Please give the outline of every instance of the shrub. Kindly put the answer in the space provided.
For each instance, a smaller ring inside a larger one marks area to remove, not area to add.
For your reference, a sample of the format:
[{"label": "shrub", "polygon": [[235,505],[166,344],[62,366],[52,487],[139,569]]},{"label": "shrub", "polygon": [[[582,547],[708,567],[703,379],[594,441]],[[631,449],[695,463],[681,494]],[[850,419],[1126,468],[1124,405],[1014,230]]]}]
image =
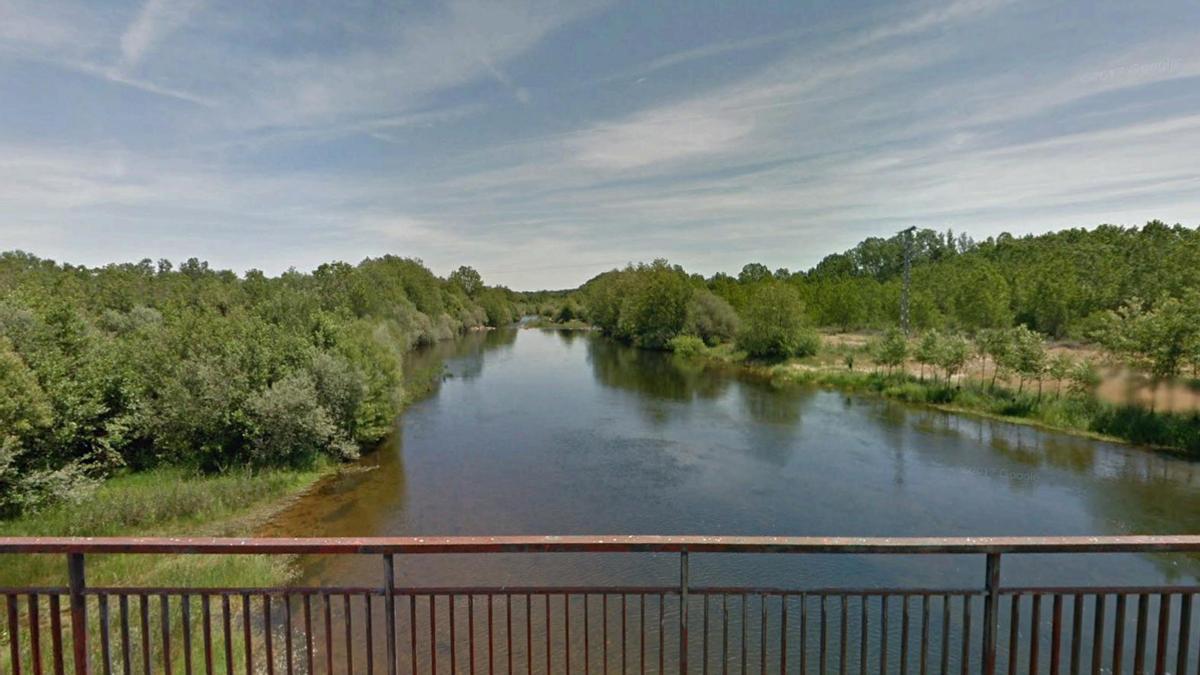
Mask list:
[{"label": "shrub", "polygon": [[249,434],[252,463],[256,465],[280,465],[303,466],[310,464],[321,454],[329,454],[342,459],[356,456],[356,448],[338,429],[327,410],[319,404],[317,389],[311,378],[304,374],[295,374],[286,377],[250,399],[247,406],[250,424]]},{"label": "shrub", "polygon": [[770,281],[760,285],[748,301],[737,338],[738,346],[751,356],[763,358],[783,358],[815,354],[820,345],[819,336],[805,325],[803,304],[796,290],[784,282]]},{"label": "shrub", "polygon": [[693,357],[703,353],[707,350],[705,342],[697,336],[684,334],[674,337],[668,343],[668,349],[672,351],[676,354],[685,357]]},{"label": "shrub", "polygon": [[731,340],[736,336],[739,323],[738,316],[730,304],[706,289],[700,289],[694,292],[688,305],[685,326],[686,331],[701,338],[707,345],[714,346],[718,343]]}]

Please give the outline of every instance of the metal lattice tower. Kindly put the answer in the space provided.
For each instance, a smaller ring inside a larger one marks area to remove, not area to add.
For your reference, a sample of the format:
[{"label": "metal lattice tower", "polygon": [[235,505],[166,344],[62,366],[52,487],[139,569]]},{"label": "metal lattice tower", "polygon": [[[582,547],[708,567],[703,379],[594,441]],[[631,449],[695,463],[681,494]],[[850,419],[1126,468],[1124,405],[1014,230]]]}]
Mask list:
[{"label": "metal lattice tower", "polygon": [[911,278],[912,237],[915,227],[911,227],[900,232],[903,242],[903,277],[900,315],[901,327],[905,336],[910,335],[910,315],[909,311]]}]

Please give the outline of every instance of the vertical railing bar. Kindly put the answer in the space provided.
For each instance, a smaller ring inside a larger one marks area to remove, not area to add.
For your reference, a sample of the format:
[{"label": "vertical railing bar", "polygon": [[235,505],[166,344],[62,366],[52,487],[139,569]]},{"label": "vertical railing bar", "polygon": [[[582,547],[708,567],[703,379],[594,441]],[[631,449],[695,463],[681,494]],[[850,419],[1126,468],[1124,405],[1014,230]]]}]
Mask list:
[{"label": "vertical railing bar", "polygon": [[305,657],[306,675],[315,675],[313,627],[312,616],[312,597],[310,593],[306,593],[302,595],[303,611],[303,619],[305,635]]},{"label": "vertical railing bar", "polygon": [[768,596],[765,594],[760,594],[760,607],[761,611],[760,634],[760,671],[761,675],[766,675],[767,661],[767,638],[768,616]]},{"label": "vertical railing bar", "polygon": [[173,671],[172,664],[170,642],[170,620],[169,599],[166,594],[159,594],[160,608],[160,621],[163,649],[163,657],[164,673],[167,675],[172,675]]},{"label": "vertical railing bar", "polygon": [[110,627],[110,622],[108,608],[108,595],[102,594],[97,598],[100,627],[102,671],[105,675],[111,675],[113,670],[112,663]]},{"label": "vertical railing bar", "polygon": [[58,593],[50,594],[49,601],[49,606],[51,626],[51,636],[53,656],[53,662],[55,675],[64,675],[65,670],[62,640],[61,613],[60,599]]},{"label": "vertical railing bar", "polygon": [[966,675],[970,672],[971,619],[971,595],[962,595],[963,605],[961,652],[962,652],[961,661],[961,672]]},{"label": "vertical railing bar", "polygon": [[780,614],[781,618],[780,623],[780,664],[779,673],[787,673],[787,659],[788,647],[787,630],[788,608],[788,595],[783,593],[780,597]]},{"label": "vertical railing bar", "polygon": [[572,647],[570,637],[570,627],[571,623],[570,618],[570,594],[564,594],[564,650],[565,672],[569,674],[571,671],[571,657]]},{"label": "vertical railing bar", "polygon": [[40,599],[37,593],[31,593],[27,596],[28,612],[28,622],[30,630],[30,642],[31,666],[33,675],[43,675],[41,642],[40,637],[40,620],[39,615]]},{"label": "vertical railing bar", "polygon": [[352,598],[350,593],[343,594],[344,628],[344,638],[345,654],[348,673],[354,673],[354,660],[353,637]]},{"label": "vertical railing bar", "polygon": [[21,658],[20,641],[18,595],[9,594],[5,596],[6,604],[10,652],[10,665],[13,675],[21,675],[22,662]]},{"label": "vertical railing bar", "polygon": [[507,656],[507,675],[512,675],[513,671],[512,629],[513,627],[511,610],[512,598],[512,594],[506,594],[506,634]]},{"label": "vertical railing bar", "polygon": [[583,600],[584,622],[583,626],[584,648],[584,674],[588,675],[590,671],[590,594],[585,592],[583,596]]},{"label": "vertical railing bar", "polygon": [[867,675],[869,659],[869,595],[863,595],[860,599],[860,667],[859,669],[860,675]]},{"label": "vertical railing bar", "polygon": [[1157,626],[1157,637],[1155,661],[1156,661],[1155,670],[1156,675],[1165,675],[1166,671],[1167,659],[1168,634],[1170,619],[1170,610],[1173,599],[1173,594],[1167,593],[1160,593],[1159,612]]},{"label": "vertical railing bar", "polygon": [[885,594],[881,594],[881,614],[880,663],[880,671],[881,675],[887,675],[887,669],[889,638],[889,596]]},{"label": "vertical railing bar", "polygon": [[788,595],[785,594],[781,596],[781,612],[780,635],[780,673],[787,673],[788,642],[788,634],[787,630],[788,618]]},{"label": "vertical railing bar", "polygon": [[948,594],[942,594],[942,629],[941,633],[942,639],[940,659],[940,675],[949,675],[949,656],[951,649],[951,596]]},{"label": "vertical railing bar", "polygon": [[330,675],[334,674],[334,648],[332,611],[333,595],[326,595],[322,597],[323,603],[322,603],[324,626],[326,673]]},{"label": "vertical railing bar", "polygon": [[849,611],[848,598],[846,595],[840,596],[840,616],[839,639],[839,675],[847,675],[848,671],[848,645],[849,641],[848,628],[848,617]]},{"label": "vertical railing bar", "polygon": [[1102,671],[1103,652],[1105,633],[1105,618],[1107,595],[1103,593],[1098,593],[1093,596],[1093,635],[1091,671],[1093,675],[1100,675]]},{"label": "vertical railing bar", "polygon": [[387,675],[397,675],[398,671],[397,636],[397,629],[395,600],[394,559],[393,554],[385,554],[384,559],[384,610],[386,614],[386,653],[388,663],[386,669]]},{"label": "vertical railing bar", "polygon": [[533,653],[532,628],[532,595],[527,593],[525,596],[526,601],[525,605],[526,611],[526,655],[527,675],[532,675]]},{"label": "vertical railing bar", "polygon": [[1070,675],[1079,675],[1081,665],[1082,653],[1083,598],[1082,594],[1077,593],[1073,595],[1072,618],[1071,655]]},{"label": "vertical railing bar", "polygon": [[741,640],[740,644],[741,662],[741,666],[740,675],[746,675],[748,664],[748,602],[749,598],[747,594],[743,593],[741,597]]},{"label": "vertical railing bar", "polygon": [[488,593],[487,597],[488,603],[487,611],[488,633],[488,671],[489,675],[494,675],[494,648],[495,644],[493,616],[493,605],[494,595]]},{"label": "vertical railing bar", "polygon": [[647,595],[643,592],[640,596],[639,610],[640,614],[639,627],[639,670],[642,675],[646,673],[645,665],[646,607]]},{"label": "vertical railing bar", "polygon": [[193,671],[192,646],[191,615],[191,598],[190,594],[183,594],[181,597],[181,608],[183,639],[183,651],[185,670],[185,675],[192,675]]},{"label": "vertical railing bar", "polygon": [[1138,602],[1138,613],[1136,623],[1134,664],[1134,675],[1143,675],[1145,671],[1146,642],[1148,629],[1149,595],[1144,593],[1139,595]]},{"label": "vertical railing bar", "polygon": [[984,610],[983,639],[983,675],[994,675],[996,663],[996,645],[998,630],[998,598],[1000,579],[1000,553],[988,553],[986,560],[986,576]]},{"label": "vertical railing bar", "polygon": [[[608,673],[608,623],[609,619],[608,610],[608,593],[603,593],[601,597],[602,603],[602,607],[601,611],[602,617],[602,648],[601,652],[602,658],[602,665],[601,672]],[[705,620],[707,623],[707,616]]]},{"label": "vertical railing bar", "polygon": [[680,558],[680,601],[679,624],[680,628],[679,645],[680,650],[679,657],[679,673],[686,675],[688,671],[688,578],[689,574],[688,563],[688,552],[686,548],[681,551]]},{"label": "vertical railing bar", "polygon": [[728,671],[729,651],[729,625],[728,602],[728,594],[722,592],[722,666],[721,671],[722,675],[727,675]]},{"label": "vertical railing bar", "polygon": [[372,605],[373,595],[369,593],[363,593],[362,596],[364,608],[365,651],[366,661],[366,673],[373,675],[374,673],[373,609]]},{"label": "vertical railing bar", "polygon": [[409,620],[410,666],[412,675],[417,675],[418,662],[417,655],[418,646],[417,641],[417,595],[411,593],[408,595],[409,607]]},{"label": "vertical railing bar", "polygon": [[[701,595],[702,605],[702,624],[703,628],[702,645],[702,674],[708,675],[709,657],[709,632],[710,628],[709,611],[709,596],[706,594]],[[607,663],[605,670],[607,673]]]},{"label": "vertical railing bar", "polygon": [[902,620],[901,633],[900,656],[900,669],[901,675],[908,675],[909,658],[908,653],[910,638],[910,597],[906,595],[902,595],[900,599],[902,603]]},{"label": "vertical railing bar", "polygon": [[265,656],[266,668],[268,675],[274,675],[275,664],[274,651],[274,641],[272,619],[272,602],[270,594],[264,593],[261,598],[261,602],[263,617],[263,627]]},{"label": "vertical railing bar", "polygon": [[1193,597],[1191,593],[1186,592],[1181,595],[1180,624],[1178,634],[1178,639],[1176,665],[1176,672],[1182,674],[1186,673],[1189,659],[1189,644],[1191,640],[1191,618]]},{"label": "vertical railing bar", "polygon": [[1039,670],[1040,646],[1040,625],[1042,594],[1034,594],[1032,598],[1029,651],[1029,675],[1037,675]]},{"label": "vertical railing bar", "polygon": [[1010,628],[1008,662],[1008,669],[1009,675],[1017,675],[1020,644],[1019,640],[1020,620],[1020,610],[1021,594],[1013,594],[1010,599]]},{"label": "vertical railing bar", "polygon": [[[149,619],[149,609],[150,597],[148,594],[139,596],[139,602],[143,671],[146,675],[150,675],[152,671],[151,650],[151,635]],[[251,672],[246,675],[252,675]]]},{"label": "vertical railing bar", "polygon": [[552,675],[552,636],[551,605],[549,592],[544,597],[544,603],[546,643],[546,675]]},{"label": "vertical railing bar", "polygon": [[[86,586],[84,557],[82,553],[69,553],[68,558],[68,570],[72,627],[72,643],[74,662],[74,668],[76,675],[88,675],[89,669],[88,658],[86,616],[87,612],[84,591]],[[14,665],[20,660],[14,658]],[[15,633],[11,638],[15,641]],[[149,669],[145,672],[149,675]]]},{"label": "vertical railing bar", "polygon": [[810,657],[807,646],[808,640],[808,617],[807,613],[808,595],[803,593],[800,598],[800,633],[801,637],[800,644],[800,674],[806,675],[808,667],[808,661]]},{"label": "vertical railing bar", "polygon": [[1052,612],[1052,626],[1050,652],[1050,675],[1059,675],[1061,666],[1061,652],[1062,630],[1063,606],[1063,596],[1060,594],[1055,594],[1053,599]]},{"label": "vertical railing bar", "polygon": [[294,645],[293,632],[292,595],[284,591],[282,598],[284,609],[284,621],[285,629],[284,633],[285,665],[285,671],[287,675],[294,675],[294,664],[293,651]]},{"label": "vertical railing bar", "polygon": [[622,615],[621,626],[621,653],[622,655],[621,670],[622,675],[626,675],[627,669],[627,597],[626,593],[621,595],[621,611]]},{"label": "vertical railing bar", "polygon": [[[215,675],[213,662],[212,649],[213,643],[212,639],[211,620],[211,597],[204,594],[200,594],[201,604],[202,638],[204,651],[205,669],[206,675]],[[309,671],[309,675],[314,675],[310,666]]]},{"label": "vertical railing bar", "polygon": [[226,669],[226,675],[233,675],[234,670],[233,657],[231,603],[229,595],[222,595],[222,610],[223,614],[222,618],[224,638]]},{"label": "vertical railing bar", "polygon": [[251,598],[249,594],[242,594],[242,618],[245,661],[245,669],[246,675],[254,675],[253,660],[252,626],[251,621],[252,611]]},{"label": "vertical railing bar", "polygon": [[1126,630],[1127,596],[1122,593],[1117,595],[1116,614],[1114,621],[1114,640],[1112,660],[1112,675],[1121,675],[1123,669],[1124,651],[1124,639]]},{"label": "vertical railing bar", "polygon": [[818,652],[819,660],[819,672],[823,674],[828,672],[828,625],[827,608],[828,596],[821,594],[819,605],[819,648]]},{"label": "vertical railing bar", "polygon": [[919,670],[922,675],[928,675],[929,633],[930,609],[930,596],[926,594],[921,597],[922,607],[921,646],[919,657]]},{"label": "vertical railing bar", "polygon": [[[450,668],[451,675],[457,675],[457,607],[457,598],[453,593],[447,596],[449,606],[448,610],[449,624]],[[473,610],[473,595],[468,594],[468,615],[469,669],[469,673],[474,673]]]}]

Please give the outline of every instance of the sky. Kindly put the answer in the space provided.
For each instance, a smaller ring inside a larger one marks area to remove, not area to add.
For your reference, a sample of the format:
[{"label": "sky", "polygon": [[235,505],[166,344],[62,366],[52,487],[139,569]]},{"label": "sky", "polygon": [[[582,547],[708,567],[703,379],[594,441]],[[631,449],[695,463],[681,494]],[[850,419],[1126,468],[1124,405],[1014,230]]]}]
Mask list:
[{"label": "sky", "polygon": [[911,225],[966,232],[977,239],[1107,223],[1139,225],[1151,219],[1200,225],[1200,3],[1195,0],[1058,2],[1040,0],[709,2],[447,0],[440,2],[150,0],[120,1],[0,0],[0,248],[78,264],[199,257],[220,268],[277,272],[389,254],[420,258],[441,275],[463,264],[477,268],[487,282],[520,290],[571,287],[626,262],[665,257],[696,273],[735,272],[747,261],[800,270],[869,236],[888,236]]}]

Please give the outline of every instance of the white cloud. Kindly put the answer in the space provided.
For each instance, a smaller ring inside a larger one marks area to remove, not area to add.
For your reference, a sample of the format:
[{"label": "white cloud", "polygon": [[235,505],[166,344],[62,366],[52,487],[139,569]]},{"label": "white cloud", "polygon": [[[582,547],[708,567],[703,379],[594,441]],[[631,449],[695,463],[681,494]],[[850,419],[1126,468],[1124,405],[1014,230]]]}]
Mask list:
[{"label": "white cloud", "polygon": [[183,25],[188,18],[200,5],[200,0],[146,0],[139,13],[121,36],[120,45],[123,66],[128,67],[136,66],[154,46]]}]

